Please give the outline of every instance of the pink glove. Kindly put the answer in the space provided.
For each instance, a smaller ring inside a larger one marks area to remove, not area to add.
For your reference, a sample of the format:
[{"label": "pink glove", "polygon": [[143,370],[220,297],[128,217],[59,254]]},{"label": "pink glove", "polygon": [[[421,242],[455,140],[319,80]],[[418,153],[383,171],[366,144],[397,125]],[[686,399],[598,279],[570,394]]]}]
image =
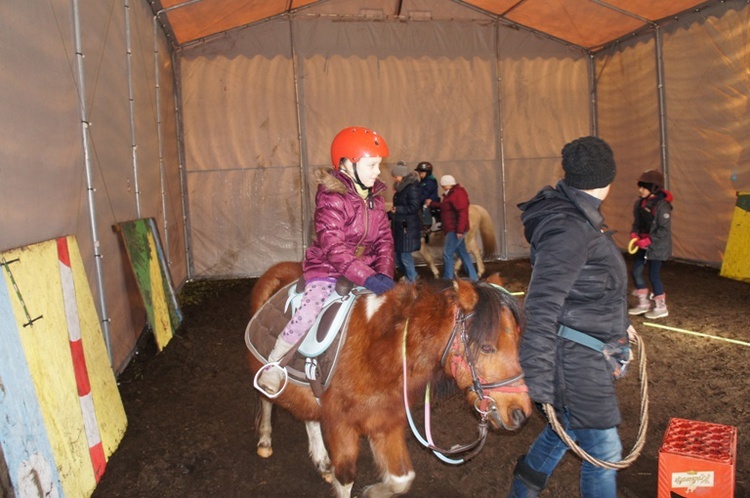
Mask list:
[{"label": "pink glove", "polygon": [[640,249],[644,249],[650,245],[652,244],[650,237],[647,236],[638,240],[637,245]]},{"label": "pink glove", "polygon": [[630,239],[639,239],[639,237],[637,233],[635,232],[631,232],[630,235]]}]

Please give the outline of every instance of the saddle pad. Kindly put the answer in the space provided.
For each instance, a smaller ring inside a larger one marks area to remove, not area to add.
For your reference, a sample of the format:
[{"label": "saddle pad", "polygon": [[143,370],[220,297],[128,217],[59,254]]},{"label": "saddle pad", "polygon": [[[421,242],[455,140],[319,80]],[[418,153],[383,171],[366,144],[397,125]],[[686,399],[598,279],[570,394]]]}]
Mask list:
[{"label": "saddle pad", "polygon": [[[245,333],[245,342],[251,353],[260,361],[267,363],[267,359],[276,342],[278,336],[292,317],[292,306],[288,306],[289,296],[297,282],[295,281],[281,289],[266,302],[251,319],[247,326]],[[315,358],[317,365],[320,382],[323,388],[327,387],[336,364],[336,358],[344,340],[347,323],[343,323],[341,330],[330,343],[329,347]],[[297,352],[294,357],[286,366],[290,381],[300,386],[309,386],[310,384],[305,373],[305,366],[308,358]]]}]

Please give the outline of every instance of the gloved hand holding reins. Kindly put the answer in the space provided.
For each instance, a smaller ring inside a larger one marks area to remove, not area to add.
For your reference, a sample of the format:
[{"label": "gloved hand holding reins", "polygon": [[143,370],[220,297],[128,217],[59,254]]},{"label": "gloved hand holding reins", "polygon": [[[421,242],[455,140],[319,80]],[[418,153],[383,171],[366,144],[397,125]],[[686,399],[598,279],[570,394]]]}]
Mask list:
[{"label": "gloved hand holding reins", "polygon": [[364,287],[376,294],[379,295],[392,289],[395,285],[394,280],[390,277],[382,273],[378,273],[367,278],[364,283]]}]

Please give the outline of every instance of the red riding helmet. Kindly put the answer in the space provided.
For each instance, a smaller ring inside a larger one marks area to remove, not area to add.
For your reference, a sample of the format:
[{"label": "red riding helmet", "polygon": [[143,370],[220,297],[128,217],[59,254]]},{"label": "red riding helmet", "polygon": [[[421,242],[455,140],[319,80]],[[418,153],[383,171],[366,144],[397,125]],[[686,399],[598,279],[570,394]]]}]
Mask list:
[{"label": "red riding helmet", "polygon": [[389,149],[384,139],[374,131],[363,127],[350,127],[342,130],[337,134],[333,140],[331,147],[331,158],[334,169],[338,170],[341,158],[346,158],[355,164],[361,157],[379,157],[384,158],[389,155]]}]

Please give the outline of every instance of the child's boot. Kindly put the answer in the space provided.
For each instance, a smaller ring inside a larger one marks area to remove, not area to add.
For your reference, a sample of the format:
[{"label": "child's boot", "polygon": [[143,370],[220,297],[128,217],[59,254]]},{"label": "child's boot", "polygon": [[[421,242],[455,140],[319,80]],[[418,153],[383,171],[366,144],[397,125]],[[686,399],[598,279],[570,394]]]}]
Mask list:
[{"label": "child's boot", "polygon": [[648,295],[650,290],[646,289],[636,289],[632,294],[638,298],[638,304],[634,307],[629,309],[628,312],[629,315],[640,315],[648,312],[651,308],[651,303]]},{"label": "child's boot", "polygon": [[656,319],[666,317],[668,316],[668,310],[665,301],[665,294],[660,294],[662,295],[654,296],[654,301],[655,305],[653,309],[645,314],[645,318],[652,319]]},{"label": "child's boot", "polygon": [[268,363],[256,373],[254,385],[259,391],[270,398],[274,398],[281,394],[286,384],[287,373],[285,368],[278,363],[294,345],[286,341],[280,336],[279,336],[273,349],[269,354],[268,359]]}]

